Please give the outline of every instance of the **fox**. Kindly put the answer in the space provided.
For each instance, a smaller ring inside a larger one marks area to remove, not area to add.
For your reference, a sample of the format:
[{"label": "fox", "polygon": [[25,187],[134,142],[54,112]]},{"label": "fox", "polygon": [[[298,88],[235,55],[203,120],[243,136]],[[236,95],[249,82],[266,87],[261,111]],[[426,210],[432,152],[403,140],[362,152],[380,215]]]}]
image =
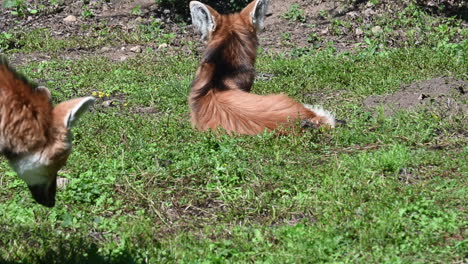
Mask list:
[{"label": "fox", "polygon": [[196,32],[201,33],[201,40],[207,44],[191,86],[188,100],[192,125],[199,131],[215,130],[222,127],[228,134],[258,135],[266,130],[281,130],[293,126],[299,121],[307,126],[334,128],[336,123],[334,115],[330,112],[320,107],[300,103],[283,94],[257,95],[250,92],[253,85],[256,73],[254,67],[259,43],[257,33],[263,29],[268,10],[269,0],[254,0],[238,13],[222,15],[209,6],[197,1],[191,1],[189,5],[193,26]]},{"label": "fox", "polygon": [[0,57],[0,151],[6,158],[19,177],[25,181],[35,201],[47,207],[54,207],[55,203],[57,173],[66,163],[72,148],[71,140],[72,136],[71,129],[82,115],[94,103],[95,98],[91,96],[72,99],[61,103],[53,107],[51,93],[46,87],[40,86],[29,80],[10,66],[5,57]]}]

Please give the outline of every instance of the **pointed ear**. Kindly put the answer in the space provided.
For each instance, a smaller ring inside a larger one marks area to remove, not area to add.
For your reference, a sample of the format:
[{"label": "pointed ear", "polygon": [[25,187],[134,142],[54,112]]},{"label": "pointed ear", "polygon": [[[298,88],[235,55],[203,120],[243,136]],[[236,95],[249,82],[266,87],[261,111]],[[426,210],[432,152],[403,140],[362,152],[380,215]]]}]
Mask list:
[{"label": "pointed ear", "polygon": [[78,98],[63,102],[57,105],[53,110],[54,118],[55,119],[60,122],[68,129],[75,125],[76,122],[79,118],[95,101],[95,97],[84,97],[82,98]]},{"label": "pointed ear", "polygon": [[202,40],[207,40],[210,32],[214,31],[216,27],[216,17],[220,15],[212,8],[197,1],[190,1],[190,10],[192,19],[192,23],[197,31],[201,33],[202,37]]},{"label": "pointed ear", "polygon": [[263,30],[264,26],[264,22],[266,14],[268,10],[268,8],[269,0],[255,0],[248,5],[241,11],[241,15],[246,16],[250,18],[257,31]]},{"label": "pointed ear", "polygon": [[46,95],[49,99],[50,101],[51,99],[51,93],[48,88],[47,88],[43,86],[39,86],[35,89],[38,89],[36,90]]}]

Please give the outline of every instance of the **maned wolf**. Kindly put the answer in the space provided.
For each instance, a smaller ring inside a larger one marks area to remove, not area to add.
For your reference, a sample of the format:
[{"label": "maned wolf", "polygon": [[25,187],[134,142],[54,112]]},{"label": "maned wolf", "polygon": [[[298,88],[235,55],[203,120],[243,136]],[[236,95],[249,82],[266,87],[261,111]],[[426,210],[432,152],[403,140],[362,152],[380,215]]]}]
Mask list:
[{"label": "maned wolf", "polygon": [[320,126],[335,127],[335,118],[331,113],[319,107],[315,107],[299,103],[285,95],[277,94],[263,96],[249,93],[253,83],[255,75],[254,67],[258,42],[256,33],[263,28],[264,21],[268,5],[268,0],[255,0],[248,5],[239,13],[222,15],[209,6],[196,1],[190,2],[190,7],[193,26],[202,34],[202,40],[207,40],[207,46],[200,65],[196,72],[189,97],[192,124],[200,131],[221,127],[229,133],[254,135],[262,132],[266,129],[273,130],[281,126],[286,127],[294,125],[298,120],[314,126]]},{"label": "maned wolf", "polygon": [[8,65],[6,59],[0,57],[0,153],[4,154],[16,172],[27,184],[35,200],[44,206],[51,207],[55,206],[56,180],[57,172],[65,163],[71,151],[71,128],[79,118],[95,100],[93,97],[76,98],[59,104],[54,108],[51,103],[51,94],[47,88],[38,86],[30,82]]}]

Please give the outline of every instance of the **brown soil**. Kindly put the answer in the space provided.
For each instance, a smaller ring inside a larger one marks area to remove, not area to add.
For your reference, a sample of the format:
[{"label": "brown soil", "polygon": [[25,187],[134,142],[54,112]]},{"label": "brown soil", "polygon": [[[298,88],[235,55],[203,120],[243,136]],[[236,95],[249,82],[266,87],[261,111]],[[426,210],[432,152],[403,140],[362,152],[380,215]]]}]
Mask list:
[{"label": "brown soil", "polygon": [[[381,1],[376,5],[366,0],[270,0],[269,17],[265,20],[266,28],[260,35],[261,45],[266,51],[281,52],[288,52],[296,48],[322,48],[332,41],[338,50],[348,50],[363,42],[364,36],[363,30],[370,30],[381,16],[385,16],[391,19],[398,16],[399,12],[408,4],[410,0],[396,1]],[[63,38],[74,36],[88,36],[92,33],[90,27],[106,27],[126,31],[133,31],[141,24],[148,24],[155,20],[161,21],[167,31],[176,33],[175,45],[180,39],[198,42],[199,36],[195,35],[190,25],[189,17],[187,22],[188,26],[174,23],[175,14],[171,10],[165,9],[157,5],[154,0],[138,0],[134,1],[126,0],[90,1],[85,5],[87,1],[75,0],[63,0],[63,4],[52,6],[49,1],[44,1],[44,6],[37,15],[31,15],[21,18],[10,14],[9,10],[0,7],[0,32],[16,31],[14,29],[28,30],[38,28],[48,28],[52,33],[54,37]],[[447,0],[437,1],[439,7],[443,5],[447,6],[444,14],[436,8],[432,0],[420,0],[416,2],[426,10],[436,13],[435,16],[450,16],[455,15],[465,19],[464,24],[468,25],[466,18],[468,11],[468,4],[463,0]],[[387,45],[400,46],[405,40],[403,29],[392,33]],[[299,5],[300,9],[304,14],[302,19],[287,19],[283,16],[289,11],[292,5]],[[105,54],[117,60],[126,55],[121,52],[120,47],[111,47]],[[71,14],[76,17],[76,22],[65,22],[64,19]],[[83,10],[89,10],[94,16],[85,18],[82,14]],[[93,51],[78,51],[79,54]],[[336,23],[341,20],[344,24]],[[112,52],[118,53],[113,57]],[[4,0],[0,0],[1,5]]]},{"label": "brown soil", "polygon": [[[349,50],[364,44],[365,30],[370,31],[375,29],[377,35],[380,29],[374,26],[380,18],[385,17],[391,20],[398,17],[399,13],[409,4],[409,0],[397,1],[380,1],[380,4],[373,4],[369,1],[363,0],[348,1],[344,0],[329,1],[325,0],[271,0],[269,10],[271,14],[266,21],[266,29],[260,36],[262,46],[267,50],[281,52],[295,48],[324,48],[329,42],[333,42],[335,48],[340,51]],[[418,4],[425,9],[439,16],[457,16],[465,18],[464,23],[468,26],[466,20],[468,13],[468,3],[461,0],[438,1],[437,5],[433,1],[419,0]],[[402,46],[407,38],[403,28],[389,34],[387,46]],[[284,15],[290,10],[291,5],[299,5],[304,12],[303,18],[295,21],[291,19],[285,19]],[[437,8],[443,5],[447,7],[444,13],[437,13]]]},{"label": "brown soil", "polygon": [[436,78],[411,84],[402,88],[398,91],[392,94],[379,96],[371,96],[365,99],[363,104],[366,108],[371,109],[382,106],[384,110],[384,114],[388,116],[393,114],[400,110],[416,110],[420,109],[437,110],[440,114],[447,115],[465,114],[468,113],[468,107],[466,103],[468,99],[468,82],[445,77],[443,78]]},{"label": "brown soil", "polygon": [[[377,5],[365,0],[271,0],[264,31],[259,34],[261,46],[268,53],[289,53],[295,49],[323,48],[329,42],[333,42],[336,49],[343,51],[361,45],[364,39],[363,28],[372,29],[379,17],[384,16],[389,18],[396,17],[403,8],[408,5],[409,0],[395,1],[381,1]],[[171,10],[161,8],[152,0],[120,0],[98,1],[92,0],[84,7],[85,0],[64,0],[60,6],[53,6],[47,3],[38,15],[31,15],[21,19],[10,14],[8,9],[0,8],[0,32],[24,31],[39,28],[48,28],[55,38],[66,38],[72,36],[91,36],[93,28],[105,27],[121,31],[132,32],[142,24],[149,24],[158,19],[167,32],[175,33],[176,37],[165,49],[187,53],[194,52],[183,44],[189,41],[196,43],[198,52],[203,51],[203,45],[187,20],[187,27],[173,22],[175,15]],[[404,87],[394,94],[385,96],[371,96],[363,102],[368,109],[384,104],[385,114],[390,115],[400,109],[414,110],[423,107],[436,107],[449,113],[467,112],[466,99],[467,83],[447,78],[436,78]],[[64,59],[74,59],[86,56],[101,55],[116,61],[121,61],[135,56],[143,49],[150,47],[154,50],[161,48],[156,42],[137,47],[140,51],[134,52],[135,45],[123,44],[116,46],[95,47],[84,49],[80,47],[69,49],[58,54],[34,53],[25,54],[17,53],[8,55],[13,64],[19,65],[33,61],[50,60],[52,56]],[[464,24],[468,26],[467,19],[468,2],[461,0],[443,0],[437,1],[438,6],[445,5],[445,11],[435,7],[435,2],[430,0],[418,0],[418,4],[436,16],[460,16]],[[397,30],[389,40],[388,46],[398,46],[405,41],[405,33]],[[292,5],[298,5],[303,14],[300,19],[287,19],[283,16],[289,11]],[[94,16],[84,18],[81,11],[90,9]],[[64,19],[70,15],[75,16],[76,21],[67,23]],[[152,109],[141,109],[137,112],[152,112]],[[347,25],[335,24],[337,20],[343,21]],[[270,76],[259,76],[259,78],[270,78]]]},{"label": "brown soil", "polygon": [[[347,37],[353,39],[352,35],[344,38],[340,38],[330,33],[329,28],[331,23],[329,19],[321,16],[321,14],[328,14],[340,7],[340,1],[314,1],[292,0],[281,1],[279,0],[273,0],[270,4],[269,11],[272,15],[266,19],[265,26],[265,31],[260,34],[261,45],[267,50],[271,50],[276,52],[280,52],[293,47],[298,48],[303,48],[311,46],[320,46],[329,41],[334,41],[338,48],[347,49],[351,46],[353,41],[346,40]],[[283,17],[290,9],[292,5],[299,5],[300,9],[304,11],[304,18],[299,20],[287,19]],[[316,37],[312,36],[316,33]]]}]

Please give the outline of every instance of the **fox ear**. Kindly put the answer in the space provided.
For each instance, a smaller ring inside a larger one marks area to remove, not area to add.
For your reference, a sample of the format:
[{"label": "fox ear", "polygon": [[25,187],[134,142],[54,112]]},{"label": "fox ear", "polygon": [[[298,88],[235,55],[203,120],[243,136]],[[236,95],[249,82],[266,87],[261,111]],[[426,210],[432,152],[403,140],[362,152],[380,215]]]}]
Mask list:
[{"label": "fox ear", "polygon": [[49,99],[50,100],[52,99],[51,94],[51,93],[48,88],[47,88],[43,86],[39,86],[35,89],[40,92],[47,96]]},{"label": "fox ear", "polygon": [[250,17],[253,25],[254,25],[257,31],[263,30],[264,26],[264,22],[266,14],[268,10],[268,8],[269,0],[255,0],[245,7],[241,12],[242,15]]},{"label": "fox ear", "polygon": [[190,1],[190,10],[193,24],[197,31],[201,33],[202,37],[202,40],[207,40],[210,32],[215,30],[216,24],[215,17],[219,15],[214,9],[197,1]]},{"label": "fox ear", "polygon": [[67,129],[71,129],[79,118],[95,101],[95,97],[85,97],[81,98],[78,98],[63,102],[57,105],[53,110],[54,114],[54,118],[57,118],[59,122],[64,122],[62,123]]}]

